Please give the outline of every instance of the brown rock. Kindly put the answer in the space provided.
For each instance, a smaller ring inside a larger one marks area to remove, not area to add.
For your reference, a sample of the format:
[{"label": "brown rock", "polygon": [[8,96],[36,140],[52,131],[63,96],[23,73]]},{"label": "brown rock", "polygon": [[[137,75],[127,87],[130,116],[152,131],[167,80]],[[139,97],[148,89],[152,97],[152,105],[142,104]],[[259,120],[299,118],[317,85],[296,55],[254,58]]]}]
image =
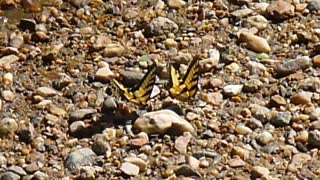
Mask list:
[{"label": "brown rock", "polygon": [[288,2],[282,0],[278,0],[271,3],[269,7],[267,9],[267,13],[271,19],[275,20],[276,21],[281,21],[289,18],[294,16],[295,10],[294,6]]}]

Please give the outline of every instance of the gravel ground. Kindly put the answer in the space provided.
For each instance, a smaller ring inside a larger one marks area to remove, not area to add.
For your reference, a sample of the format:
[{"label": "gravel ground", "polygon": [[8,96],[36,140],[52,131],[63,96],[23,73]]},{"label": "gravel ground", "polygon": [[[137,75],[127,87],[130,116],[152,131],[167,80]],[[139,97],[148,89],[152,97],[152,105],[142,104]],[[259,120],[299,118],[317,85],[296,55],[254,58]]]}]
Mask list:
[{"label": "gravel ground", "polygon": [[[52,0],[48,1],[22,0],[18,3],[13,0],[1,0],[0,6],[0,172],[2,180],[29,179],[175,179],[320,179],[320,173],[320,35],[320,0],[268,1],[236,0],[232,1],[152,0],[105,1],[95,0]],[[166,67],[168,63],[174,65],[181,74],[185,73],[188,64],[195,56],[200,57],[200,70],[199,91],[193,99],[184,102],[171,97],[166,86],[169,75]],[[110,82],[116,78],[128,87],[138,84],[152,62],[157,64],[157,81],[153,92],[154,96],[144,107],[127,102]]]}]

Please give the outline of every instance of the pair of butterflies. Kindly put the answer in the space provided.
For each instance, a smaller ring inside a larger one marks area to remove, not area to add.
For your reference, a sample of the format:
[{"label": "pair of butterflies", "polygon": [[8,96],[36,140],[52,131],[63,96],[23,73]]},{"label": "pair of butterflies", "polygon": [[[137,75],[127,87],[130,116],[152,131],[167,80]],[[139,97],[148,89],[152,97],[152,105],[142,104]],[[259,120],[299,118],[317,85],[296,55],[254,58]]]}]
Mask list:
[{"label": "pair of butterflies", "polygon": [[[196,58],[191,61],[189,65],[186,73],[182,79],[180,78],[179,74],[175,68],[171,65],[169,65],[170,78],[170,82],[171,86],[169,90],[171,96],[177,99],[182,100],[187,100],[191,98],[196,94],[199,76],[199,60]],[[141,81],[139,85],[131,89],[124,87],[124,85],[117,81],[118,80],[113,79],[114,84],[122,91],[124,96],[127,100],[136,104],[146,104],[151,95],[152,90],[155,83],[156,77],[156,66],[154,65],[145,75]]]}]

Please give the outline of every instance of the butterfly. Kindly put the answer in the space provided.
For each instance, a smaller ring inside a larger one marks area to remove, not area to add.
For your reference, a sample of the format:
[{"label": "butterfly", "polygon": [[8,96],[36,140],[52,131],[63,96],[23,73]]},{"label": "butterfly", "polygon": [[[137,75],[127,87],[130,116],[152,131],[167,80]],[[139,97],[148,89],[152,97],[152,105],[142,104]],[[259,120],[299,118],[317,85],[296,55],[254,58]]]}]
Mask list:
[{"label": "butterfly", "polygon": [[125,86],[116,80],[114,79],[113,78],[113,83],[123,92],[123,96],[129,101],[139,105],[145,105],[148,99],[150,98],[153,87],[155,83],[156,77],[156,67],[157,66],[153,65],[144,76],[140,83],[136,86],[132,88],[128,89],[130,88],[123,87]]},{"label": "butterfly", "polygon": [[184,75],[183,79],[180,79],[179,74],[175,68],[171,65],[169,65],[170,78],[171,84],[172,85],[169,91],[171,95],[172,96],[180,100],[188,100],[194,96],[196,94],[197,90],[199,75],[199,62],[198,58],[194,58],[190,63],[187,70],[185,75]]}]

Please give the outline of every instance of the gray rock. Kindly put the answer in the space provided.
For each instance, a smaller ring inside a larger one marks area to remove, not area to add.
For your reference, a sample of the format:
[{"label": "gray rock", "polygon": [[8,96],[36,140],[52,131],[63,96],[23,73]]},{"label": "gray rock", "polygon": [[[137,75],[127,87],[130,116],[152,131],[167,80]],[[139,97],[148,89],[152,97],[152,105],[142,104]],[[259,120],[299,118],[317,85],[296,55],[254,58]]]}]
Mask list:
[{"label": "gray rock", "polygon": [[164,35],[171,33],[175,33],[177,32],[179,28],[177,24],[169,19],[164,17],[159,17],[155,18],[149,23],[145,29],[145,35],[148,37]]},{"label": "gray rock", "polygon": [[38,180],[48,180],[49,178],[49,176],[45,173],[40,171],[36,171],[33,175],[33,178],[31,179]]},{"label": "gray rock", "polygon": [[97,138],[94,142],[92,146],[92,150],[98,155],[102,155],[106,154],[107,151],[111,152],[111,147],[109,143],[105,140],[102,138]]},{"label": "gray rock", "polygon": [[69,127],[71,133],[73,134],[80,133],[85,127],[85,123],[82,121],[74,121],[76,122],[72,122]]},{"label": "gray rock", "polygon": [[289,60],[283,64],[282,65],[278,65],[275,69],[276,75],[278,77],[284,77],[296,72],[300,70],[303,70],[307,68],[312,66],[312,61],[309,56],[305,56],[290,60]]},{"label": "gray rock", "polygon": [[138,71],[120,71],[120,75],[122,76],[123,80],[122,82],[125,86],[132,87],[139,83],[142,79],[144,75],[142,72]]},{"label": "gray rock", "polygon": [[150,112],[143,114],[143,116],[138,118],[135,122],[133,127],[139,131],[147,132],[145,133],[150,134],[165,134],[178,135],[182,135],[184,131],[185,132],[190,132],[191,134],[195,134],[195,130],[189,122],[182,118],[174,112],[170,110],[160,110],[158,111]]},{"label": "gray rock", "polygon": [[265,145],[269,143],[269,142],[273,140],[273,137],[271,133],[267,131],[265,131],[260,134],[259,135],[257,138],[257,139],[259,142],[260,143],[263,145]]},{"label": "gray rock", "polygon": [[0,176],[0,179],[2,180],[20,180],[20,176],[12,172],[6,172],[4,173]]},{"label": "gray rock", "polygon": [[38,167],[37,163],[33,162],[34,163],[29,164],[24,167],[25,171],[30,174],[35,172],[39,170],[39,165]]},{"label": "gray rock", "polygon": [[111,112],[117,108],[117,105],[113,97],[110,96],[106,97],[106,98],[103,103],[102,110],[104,113],[109,112]]},{"label": "gray rock", "polygon": [[315,110],[311,112],[310,116],[310,120],[320,120],[320,108],[316,108]]},{"label": "gray rock", "polygon": [[248,70],[249,68],[250,74],[256,75],[260,75],[259,74],[264,72],[268,69],[262,64],[254,61],[249,61],[247,66]]},{"label": "gray rock", "polygon": [[278,112],[274,115],[273,116],[271,120],[271,123],[275,126],[280,127],[285,126],[290,124],[292,117],[292,116],[290,112]]},{"label": "gray rock", "polygon": [[313,0],[308,4],[307,8],[311,11],[319,11],[320,9],[320,1],[318,0]]},{"label": "gray rock", "polygon": [[11,166],[8,168],[8,172],[9,171],[13,172],[21,176],[23,176],[27,175],[27,174],[22,167],[18,166]]},{"label": "gray rock", "polygon": [[18,49],[21,48],[22,44],[23,46],[24,40],[24,39],[22,35],[19,34],[17,35],[11,39],[9,45],[12,47],[14,47]]},{"label": "gray rock", "polygon": [[50,87],[40,87],[36,90],[36,94],[37,94],[44,97],[49,97],[54,96],[59,94],[59,92],[54,89]]},{"label": "gray rock", "polygon": [[97,112],[97,111],[98,110],[89,108],[87,109],[80,109],[73,111],[70,115],[70,120],[75,121],[77,120],[81,120],[88,117],[88,116]]},{"label": "gray rock", "polygon": [[308,142],[309,146],[313,147],[320,148],[320,131],[318,130],[313,130],[309,132]]},{"label": "gray rock", "polygon": [[244,86],[243,90],[247,92],[255,92],[261,89],[262,86],[264,85],[260,80],[256,79],[252,79],[248,81],[244,84]]},{"label": "gray rock", "polygon": [[93,165],[96,155],[90,148],[83,148],[74,151],[69,154],[65,162],[65,166],[70,170],[74,170],[80,167],[80,166],[84,166],[88,165],[89,166]]},{"label": "gray rock", "polygon": [[269,122],[272,116],[271,117],[271,112],[268,108],[255,104],[251,104],[250,107],[252,113],[254,117],[258,120],[259,120],[263,123]]},{"label": "gray rock", "polygon": [[18,129],[18,124],[15,119],[9,118],[4,118],[0,120],[0,135],[6,135],[16,132]]}]

